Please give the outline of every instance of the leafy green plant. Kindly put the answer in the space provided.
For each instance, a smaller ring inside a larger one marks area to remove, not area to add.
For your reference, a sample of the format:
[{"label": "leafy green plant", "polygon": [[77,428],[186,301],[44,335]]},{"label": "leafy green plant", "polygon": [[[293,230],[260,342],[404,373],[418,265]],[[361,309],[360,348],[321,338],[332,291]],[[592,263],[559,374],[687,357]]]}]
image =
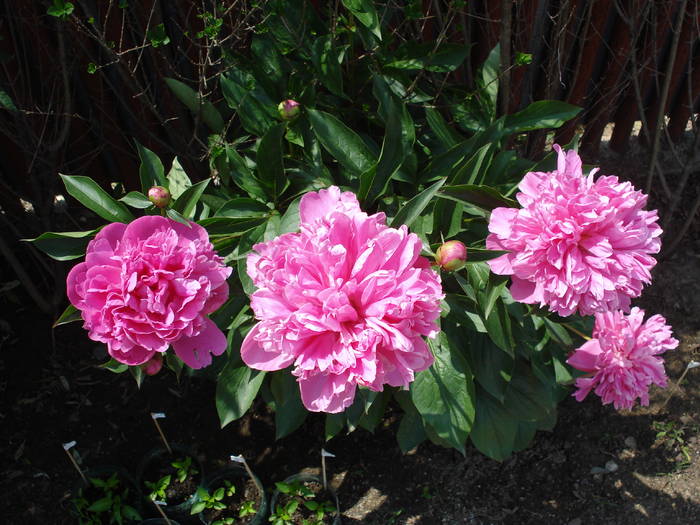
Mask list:
[{"label": "leafy green plant", "polygon": [[245,500],[242,504],[239,510],[239,517],[242,518],[250,515],[254,515],[257,511],[255,506],[255,502],[250,500]]},{"label": "leafy green plant", "polygon": [[178,482],[183,483],[187,478],[195,475],[200,472],[192,465],[193,460],[189,455],[181,459],[171,462],[171,466],[176,469],[175,478]]},{"label": "leafy green plant", "polygon": [[[395,40],[383,30],[383,21],[402,14],[391,3],[343,2],[331,25],[313,9],[301,9],[302,0],[266,2],[248,50],[220,49],[228,67],[218,78],[223,101],[205,96],[180,80],[165,80],[172,92],[209,131],[207,155],[211,177],[194,183],[176,158],[168,172],[157,154],[138,144],[141,190],[128,192],[117,186],[110,194],[85,176],[62,176],[67,192],[106,221],[128,223],[139,215],[162,214],[181,223],[196,222],[205,228],[215,249],[234,270],[229,301],[210,318],[228,333],[230,348],[203,372],[217,381],[216,406],[222,427],[244,415],[260,394],[274,410],[278,439],[301,427],[307,415],[294,377],[288,371],[266,372],[250,369],[241,362],[239,347],[254,322],[246,297],[256,290],[246,270],[246,257],[255,244],[298,230],[300,196],[335,184],[356,193],[366,213],[384,212],[391,227],[406,226],[422,240],[423,254],[430,258],[444,240],[458,240],[467,247],[468,259],[463,269],[442,275],[443,299],[440,334],[428,343],[436,362],[430,369],[417,373],[409,391],[386,386],[382,393],[359,387],[352,407],[326,417],[325,438],[361,427],[373,431],[389,406],[402,412],[396,440],[405,452],[428,440],[464,452],[469,443],[498,461],[527,446],[538,430],[549,429],[556,423],[556,407],[575,378],[565,361],[586,321],[571,317],[564,320],[541,308],[514,302],[507,288],[507,278],[492,274],[486,261],[502,254],[485,248],[489,214],[494,208],[518,206],[512,197],[524,173],[555,168],[551,154],[538,162],[525,158],[517,148],[526,132],[555,129],[579,113],[579,108],[557,101],[538,101],[511,115],[497,113],[501,53],[496,47],[481,66],[472,89],[448,84],[445,77],[460,67],[470,52],[468,46],[437,41],[419,44]],[[98,230],[84,232],[47,233],[31,241],[58,260],[78,259]],[[216,12],[202,12],[202,38],[217,39],[221,28]],[[157,210],[146,197],[151,186],[164,186],[173,197],[169,206]],[[276,106],[287,98],[297,101],[302,109],[295,120],[282,122]],[[167,358],[165,364],[179,375],[183,363]],[[115,373],[129,369],[139,379],[140,367],[112,366]],[[67,310],[64,322],[79,318]]]},{"label": "leafy green plant", "polygon": [[71,500],[80,525],[116,524],[121,525],[126,520],[130,521],[141,520],[141,516],[135,508],[129,504],[129,487],[123,485],[116,472],[106,479],[98,477],[89,477],[89,486],[78,490],[78,494]]},{"label": "leafy green plant", "polygon": [[[297,522],[293,520],[301,519],[301,523],[305,525],[320,525],[327,522],[323,520],[337,512],[337,507],[329,500],[321,501],[316,501],[317,494],[312,490],[301,480],[295,480],[286,482],[277,482],[275,485],[279,494],[286,496],[286,501],[276,504],[271,515],[268,519],[273,525],[284,525]],[[303,517],[299,517],[298,512],[305,508],[309,515]]]},{"label": "leafy green plant", "polygon": [[152,482],[145,480],[144,483],[150,492],[149,494],[149,498],[154,501],[165,501],[167,498],[166,491],[170,485],[172,477],[171,475],[167,475],[162,477],[156,482]]},{"label": "leafy green plant", "polygon": [[652,428],[656,433],[656,441],[662,444],[666,449],[679,454],[681,459],[675,462],[675,470],[681,470],[690,466],[692,462],[692,456],[690,447],[685,437],[685,430],[678,427],[676,423],[672,421],[653,421]]}]

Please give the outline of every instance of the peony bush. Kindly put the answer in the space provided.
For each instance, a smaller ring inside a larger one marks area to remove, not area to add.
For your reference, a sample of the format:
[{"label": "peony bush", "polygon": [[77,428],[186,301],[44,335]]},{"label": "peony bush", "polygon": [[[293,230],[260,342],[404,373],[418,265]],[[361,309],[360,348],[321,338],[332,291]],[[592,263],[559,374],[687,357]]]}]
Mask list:
[{"label": "peony bush", "polygon": [[[580,110],[558,101],[537,101],[513,115],[496,115],[499,49],[495,48],[478,74],[474,94],[443,88],[443,76],[459,66],[469,50],[446,43],[420,48],[386,45],[372,16],[359,18],[356,30],[331,35],[313,19],[298,21],[316,29],[314,38],[292,34],[271,15],[252,38],[253,57],[231,51],[232,67],[218,79],[226,110],[181,83],[169,83],[184,104],[212,128],[207,153],[211,176],[194,184],[176,159],[165,162],[139,143],[141,190],[107,192],[86,176],[62,176],[67,192],[108,224],[89,232],[49,232],[32,241],[58,260],[86,259],[73,267],[66,282],[71,304],[56,324],[81,320],[91,339],[105,343],[112,360],[104,366],[115,372],[130,371],[136,378],[186,368],[216,379],[216,405],[222,426],[237,420],[253,406],[274,409],[278,439],[299,428],[311,412],[325,412],[325,439],[360,427],[373,431],[390,411],[399,446],[406,452],[427,440],[462,451],[469,444],[498,461],[527,446],[538,431],[554,427],[559,402],[572,394],[580,401],[591,391],[620,410],[647,403],[650,385],[666,385],[662,354],[678,345],[664,319],[656,314],[643,323],[644,312],[630,306],[650,279],[661,237],[656,212],[645,209],[646,196],[627,183],[585,168],[572,145],[557,147],[537,163],[508,148],[525,132],[558,128]],[[349,50],[372,54],[373,60],[355,59]]]}]

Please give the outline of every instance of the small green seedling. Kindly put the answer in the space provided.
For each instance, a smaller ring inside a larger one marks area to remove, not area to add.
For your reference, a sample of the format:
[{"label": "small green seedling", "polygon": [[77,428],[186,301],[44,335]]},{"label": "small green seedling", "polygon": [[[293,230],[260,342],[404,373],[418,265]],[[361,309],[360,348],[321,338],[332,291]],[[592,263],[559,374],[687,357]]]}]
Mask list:
[{"label": "small green seedling", "polygon": [[239,519],[256,513],[257,511],[255,505],[255,501],[248,500],[243,502],[239,510]]},{"label": "small green seedling", "polygon": [[105,523],[121,525],[126,521],[138,521],[142,519],[138,512],[131,506],[125,503],[129,494],[129,488],[125,487],[120,490],[120,481],[115,473],[106,479],[89,477],[89,483],[98,491],[104,495],[95,501],[89,501],[86,497],[84,489],[80,489],[77,497],[72,500],[73,504],[78,515],[79,525],[99,525]]},{"label": "small green seedling", "polygon": [[306,501],[302,503],[307,509],[315,513],[315,517],[309,520],[304,519],[302,522],[303,525],[321,525],[325,516],[336,512],[336,508],[331,501],[327,501],[320,503],[316,501]]},{"label": "small green seedling", "polygon": [[277,505],[274,513],[270,516],[269,520],[274,525],[288,525],[293,523],[293,516],[299,506],[299,502],[296,500],[290,500],[286,505]]},{"label": "small green seedling", "polygon": [[286,525],[294,523],[294,516],[301,504],[315,515],[311,518],[302,520],[302,525],[322,525],[325,517],[337,511],[335,505],[329,501],[319,502],[314,500],[315,495],[312,490],[299,481],[293,481],[288,483],[280,482],[276,482],[276,487],[279,492],[294,498],[289,501],[284,505],[277,505],[269,520],[274,525]]},{"label": "small green seedling", "polygon": [[192,458],[188,456],[183,459],[172,462],[171,466],[176,469],[175,478],[178,482],[183,483],[187,477],[196,475],[199,471],[192,466]]},{"label": "small green seedling", "polygon": [[166,492],[167,489],[170,485],[172,477],[171,475],[167,475],[154,482],[144,481],[144,483],[149,490],[149,498],[153,501],[164,501],[167,499]]}]

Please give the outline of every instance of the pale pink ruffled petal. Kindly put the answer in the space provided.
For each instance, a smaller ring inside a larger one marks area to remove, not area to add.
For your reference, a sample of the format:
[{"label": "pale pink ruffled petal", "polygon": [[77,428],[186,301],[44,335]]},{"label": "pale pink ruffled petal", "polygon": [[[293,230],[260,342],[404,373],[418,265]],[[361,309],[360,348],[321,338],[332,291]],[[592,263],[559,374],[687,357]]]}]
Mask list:
[{"label": "pale pink ruffled petal", "polygon": [[213,321],[205,317],[204,326],[197,334],[190,337],[181,337],[172,343],[173,348],[178,357],[191,368],[198,369],[206,367],[210,365],[212,361],[212,355],[221,355],[226,349],[227,345],[227,341],[226,337]]},{"label": "pale pink ruffled petal", "polygon": [[258,340],[260,334],[261,324],[257,323],[247,334],[241,346],[241,358],[249,367],[264,371],[272,371],[284,369],[288,366],[295,360],[295,356],[279,352],[277,348],[266,349]]},{"label": "pale pink ruffled petal", "polygon": [[300,379],[299,382],[302,401],[307,409],[311,411],[331,413],[337,413],[341,412],[351,405],[354,399],[356,387],[355,384],[348,382],[346,377],[339,375],[318,373],[305,379]]}]

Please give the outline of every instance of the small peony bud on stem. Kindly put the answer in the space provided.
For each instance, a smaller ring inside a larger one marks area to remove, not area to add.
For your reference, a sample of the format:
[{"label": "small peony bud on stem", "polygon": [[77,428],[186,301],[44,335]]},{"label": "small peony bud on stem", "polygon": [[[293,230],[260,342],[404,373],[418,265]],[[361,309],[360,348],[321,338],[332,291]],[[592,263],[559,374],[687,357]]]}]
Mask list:
[{"label": "small peony bud on stem", "polygon": [[467,259],[467,248],[462,242],[455,240],[444,242],[437,250],[435,257],[436,262],[443,270],[450,271],[455,271],[461,269],[464,265]]},{"label": "small peony bud on stem", "polygon": [[148,191],[148,199],[157,207],[162,209],[167,207],[170,203],[171,199],[171,195],[168,189],[162,186],[152,186]]},{"label": "small peony bud on stem", "polygon": [[162,368],[163,364],[163,358],[160,353],[156,353],[152,358],[141,366],[145,374],[151,376],[158,374]]},{"label": "small peony bud on stem", "polygon": [[299,116],[300,112],[300,104],[294,100],[288,99],[281,102],[278,106],[278,111],[280,116],[282,120],[287,121],[291,121],[295,119]]}]

